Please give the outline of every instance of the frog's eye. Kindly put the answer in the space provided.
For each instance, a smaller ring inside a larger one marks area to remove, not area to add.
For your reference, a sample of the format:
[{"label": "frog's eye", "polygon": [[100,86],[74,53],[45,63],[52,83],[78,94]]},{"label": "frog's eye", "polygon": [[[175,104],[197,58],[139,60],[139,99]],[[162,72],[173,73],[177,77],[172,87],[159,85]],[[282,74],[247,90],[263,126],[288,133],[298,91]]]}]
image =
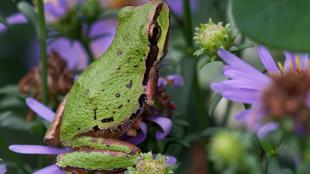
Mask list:
[{"label": "frog's eye", "polygon": [[161,34],[161,30],[158,24],[157,23],[153,23],[150,25],[149,32],[150,41],[155,42],[157,42],[159,39]]}]

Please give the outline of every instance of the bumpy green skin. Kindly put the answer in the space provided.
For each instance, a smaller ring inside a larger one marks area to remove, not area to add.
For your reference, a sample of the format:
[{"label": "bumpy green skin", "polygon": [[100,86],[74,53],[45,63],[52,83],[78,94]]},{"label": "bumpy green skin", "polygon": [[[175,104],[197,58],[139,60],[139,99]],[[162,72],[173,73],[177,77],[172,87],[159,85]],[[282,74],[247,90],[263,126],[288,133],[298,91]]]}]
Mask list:
[{"label": "bumpy green skin", "polygon": [[[128,120],[132,114],[136,112],[139,108],[138,100],[140,96],[144,91],[144,87],[142,83],[144,75],[146,69],[145,64],[149,50],[148,43],[147,27],[149,11],[152,11],[153,5],[149,3],[139,8],[126,8],[121,11],[119,15],[119,24],[117,30],[115,39],[110,47],[104,55],[88,67],[82,74],[76,82],[69,93],[64,112],[63,119],[60,131],[60,138],[63,145],[70,146],[74,137],[91,130],[96,126],[100,129],[106,129],[118,126]],[[113,117],[113,122],[102,123],[101,120],[107,118]]]},{"label": "bumpy green skin", "polygon": [[74,148],[79,148],[81,145],[85,147],[89,147],[94,149],[103,150],[108,150],[121,152],[128,153],[128,154],[132,152],[132,149],[129,147],[123,144],[116,142],[112,142],[109,144],[104,142],[104,140],[100,138],[88,137],[81,137],[79,138],[78,138],[73,141],[72,140],[71,147]]},{"label": "bumpy green skin", "polygon": [[[130,118],[141,107],[138,101],[141,94],[146,92],[145,85],[143,81],[146,70],[146,63],[147,57],[151,50],[148,36],[148,30],[155,13],[156,5],[161,0],[155,0],[139,7],[127,7],[121,10],[119,14],[119,23],[114,41],[104,55],[88,67],[81,75],[72,88],[68,95],[60,127],[60,140],[63,145],[78,150],[73,152],[59,155],[57,159],[57,165],[62,168],[73,168],[91,170],[106,170],[108,171],[121,168],[125,168],[135,165],[139,149],[134,146],[122,143],[116,140],[107,142],[105,138],[119,138],[114,134],[95,134],[104,130],[126,132],[126,128],[122,127]],[[161,29],[161,35],[157,43],[158,51],[156,66],[166,51],[164,50],[169,28],[169,11],[168,6],[164,5],[158,13],[157,21],[158,25]]]},{"label": "bumpy green skin", "polygon": [[126,168],[126,167],[135,165],[135,164],[137,160],[138,156],[134,156],[122,154],[117,154],[111,155],[110,153],[104,152],[92,152],[78,151],[80,152],[76,152],[68,154],[58,156],[58,160],[57,165],[63,168],[75,166],[77,166],[77,168],[91,170],[97,170],[112,171],[116,169],[121,169]]}]

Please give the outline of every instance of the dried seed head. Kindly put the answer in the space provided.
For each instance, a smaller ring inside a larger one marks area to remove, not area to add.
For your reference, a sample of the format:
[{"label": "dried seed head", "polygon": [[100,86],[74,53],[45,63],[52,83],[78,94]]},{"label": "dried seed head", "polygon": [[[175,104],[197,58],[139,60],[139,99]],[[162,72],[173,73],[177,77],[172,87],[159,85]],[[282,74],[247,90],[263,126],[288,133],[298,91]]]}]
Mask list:
[{"label": "dried seed head", "polygon": [[[53,52],[49,55],[48,60],[48,83],[49,95],[51,98],[56,100],[56,95],[60,95],[58,94],[64,95],[68,92],[73,84],[74,80],[73,73],[69,70],[67,69],[67,65],[65,61],[55,52]],[[31,96],[37,99],[40,99],[40,95],[41,77],[41,69],[40,67],[36,67],[31,70],[20,80],[19,85],[20,90],[22,94],[29,96]]]},{"label": "dried seed head", "polygon": [[287,116],[294,120],[295,126],[300,125],[309,132],[310,128],[309,125],[306,124],[310,122],[310,109],[307,103],[307,99],[309,95],[310,89],[310,71],[290,71],[280,75],[273,75],[272,77],[273,81],[271,85],[265,90],[262,97],[263,101],[263,106],[272,119],[278,120],[282,119]]}]

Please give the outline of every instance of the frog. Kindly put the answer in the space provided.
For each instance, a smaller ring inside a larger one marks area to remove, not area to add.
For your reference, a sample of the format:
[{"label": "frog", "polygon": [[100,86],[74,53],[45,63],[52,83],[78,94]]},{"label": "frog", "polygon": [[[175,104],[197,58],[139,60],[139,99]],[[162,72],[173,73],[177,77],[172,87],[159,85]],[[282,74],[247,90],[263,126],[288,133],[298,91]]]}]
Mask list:
[{"label": "frog", "polygon": [[131,127],[135,122],[145,116],[149,109],[154,105],[161,62],[167,53],[167,49],[170,24],[170,11],[167,3],[162,0],[152,0],[147,3],[137,7],[129,6],[125,7],[118,12],[118,23],[114,39],[105,53],[99,58],[88,66],[81,74],[57,109],[55,117],[44,138],[45,143],[50,146],[62,146],[70,148],[70,152],[58,155],[56,165],[65,171],[76,173],[100,172],[115,173],[124,171],[127,167],[134,166],[138,158],[142,151],[136,146],[120,139]]}]

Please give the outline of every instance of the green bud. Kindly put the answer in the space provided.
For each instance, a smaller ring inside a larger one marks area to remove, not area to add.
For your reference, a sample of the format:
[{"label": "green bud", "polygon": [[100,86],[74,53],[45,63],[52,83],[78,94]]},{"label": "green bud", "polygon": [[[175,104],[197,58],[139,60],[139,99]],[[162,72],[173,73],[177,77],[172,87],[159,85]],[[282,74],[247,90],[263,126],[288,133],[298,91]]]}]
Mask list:
[{"label": "green bud", "polygon": [[241,140],[236,133],[226,132],[223,131],[214,136],[211,141],[210,148],[210,156],[213,161],[220,167],[232,165],[236,164],[241,161],[244,157],[246,152],[245,146],[243,144]]},{"label": "green bud", "polygon": [[201,54],[205,54],[210,57],[212,58],[216,58],[217,56],[217,50],[220,48],[228,49],[233,45],[234,39],[234,38],[231,33],[231,25],[229,24],[225,25],[227,26],[222,26],[222,23],[214,24],[211,19],[210,18],[209,23],[203,24],[196,28],[194,39],[196,42],[200,47],[201,48],[194,53],[196,56],[200,56]]},{"label": "green bud", "polygon": [[128,173],[131,174],[168,174],[173,172],[171,171],[170,171],[167,165],[166,159],[165,156],[159,154],[154,157],[150,151],[149,153],[147,153],[141,154],[141,155],[137,163],[135,168],[132,167],[128,168]]}]

